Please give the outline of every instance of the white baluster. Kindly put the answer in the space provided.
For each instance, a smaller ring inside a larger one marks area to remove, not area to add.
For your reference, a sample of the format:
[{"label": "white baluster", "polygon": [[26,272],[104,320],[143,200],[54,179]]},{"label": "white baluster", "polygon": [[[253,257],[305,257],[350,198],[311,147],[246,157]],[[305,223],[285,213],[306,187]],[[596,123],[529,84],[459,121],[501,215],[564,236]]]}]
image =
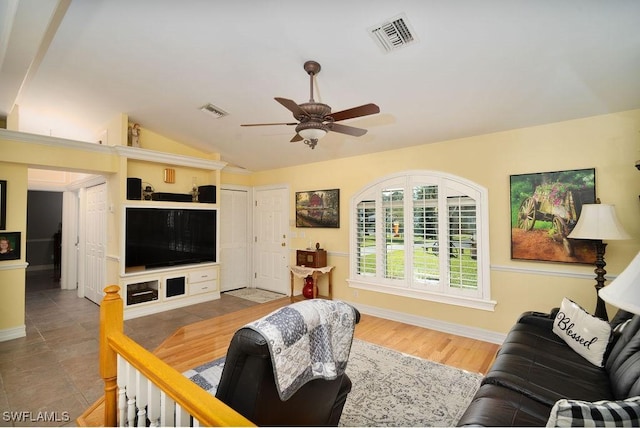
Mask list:
[{"label": "white baluster", "polygon": [[126,397],[126,367],[128,364],[119,353],[117,356],[117,374],[118,396],[118,411],[119,416],[118,418],[120,427],[125,427],[127,422],[126,417],[127,402]]},{"label": "white baluster", "polygon": [[184,410],[180,405],[176,403],[175,406],[175,412],[176,416],[175,425],[177,427],[189,427],[191,422],[190,419],[191,419],[189,413]]},{"label": "white baluster", "polygon": [[151,427],[155,427],[159,426],[160,412],[160,398],[161,392],[159,388],[151,382],[148,382],[148,408],[147,412]]},{"label": "white baluster", "polygon": [[136,390],[137,392],[136,403],[138,419],[137,427],[146,427],[146,423],[147,415],[146,416],[148,402],[147,397],[147,384],[150,383],[146,377],[138,371],[136,373]]},{"label": "white baluster", "polygon": [[136,386],[136,375],[137,371],[134,367],[127,363],[127,373],[126,377],[128,405],[127,426],[134,426],[136,414],[136,397],[137,393]]},{"label": "white baluster", "polygon": [[166,394],[163,390],[161,393],[161,404],[160,425],[164,427],[172,426],[176,426],[175,421],[175,404],[174,400]]}]

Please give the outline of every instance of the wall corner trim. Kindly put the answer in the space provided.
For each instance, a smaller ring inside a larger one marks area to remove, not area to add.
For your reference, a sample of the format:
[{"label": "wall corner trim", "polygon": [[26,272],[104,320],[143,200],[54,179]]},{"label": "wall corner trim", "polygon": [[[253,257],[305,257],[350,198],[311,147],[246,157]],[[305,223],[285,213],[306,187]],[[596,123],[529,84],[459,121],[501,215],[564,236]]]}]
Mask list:
[{"label": "wall corner trim", "polygon": [[26,324],[21,326],[7,329],[0,330],[0,342],[2,342],[19,338],[26,336]]}]

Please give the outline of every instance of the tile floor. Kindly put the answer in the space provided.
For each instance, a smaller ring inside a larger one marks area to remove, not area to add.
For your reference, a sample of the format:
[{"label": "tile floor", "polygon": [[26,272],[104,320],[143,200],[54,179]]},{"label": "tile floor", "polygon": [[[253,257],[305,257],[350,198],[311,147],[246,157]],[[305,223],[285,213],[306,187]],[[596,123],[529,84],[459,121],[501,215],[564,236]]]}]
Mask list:
[{"label": "tile floor", "polygon": [[[86,299],[77,297],[75,290],[61,290],[51,270],[27,274],[26,311],[26,337],[0,343],[0,426],[74,426],[76,418],[102,395],[103,384],[98,372],[99,307]],[[223,294],[221,299],[125,321],[125,332],[148,350],[153,350],[165,339],[181,326],[258,304],[247,300]]]}]

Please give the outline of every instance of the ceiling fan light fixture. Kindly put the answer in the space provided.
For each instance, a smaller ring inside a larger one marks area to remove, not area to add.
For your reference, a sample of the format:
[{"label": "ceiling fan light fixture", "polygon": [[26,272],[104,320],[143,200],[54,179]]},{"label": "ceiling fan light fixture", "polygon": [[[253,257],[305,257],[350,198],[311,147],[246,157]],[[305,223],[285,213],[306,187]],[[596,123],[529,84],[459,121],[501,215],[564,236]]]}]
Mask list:
[{"label": "ceiling fan light fixture", "polygon": [[306,140],[318,140],[325,136],[329,130],[327,126],[321,122],[315,121],[308,121],[299,123],[296,128],[296,133],[301,137]]},{"label": "ceiling fan light fixture", "polygon": [[298,133],[303,139],[310,140],[318,140],[325,136],[327,132],[327,131],[321,128],[307,128],[299,131]]}]

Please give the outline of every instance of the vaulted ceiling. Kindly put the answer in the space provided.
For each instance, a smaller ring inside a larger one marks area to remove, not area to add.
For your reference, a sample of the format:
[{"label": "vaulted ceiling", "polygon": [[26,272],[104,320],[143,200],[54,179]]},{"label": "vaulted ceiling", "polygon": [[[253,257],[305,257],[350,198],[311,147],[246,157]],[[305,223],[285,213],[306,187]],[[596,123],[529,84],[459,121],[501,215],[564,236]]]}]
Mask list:
[{"label": "vaulted ceiling", "polygon": [[[223,161],[255,171],[320,161],[626,110],[640,108],[640,0],[397,0],[329,0],[324,2],[252,0],[4,0],[0,5],[0,114],[5,116],[18,104],[21,131],[96,142],[106,123],[122,113],[145,128],[203,150],[221,153]],[[309,78],[303,68],[304,61],[317,60],[323,68],[316,78],[314,100],[328,104],[337,111],[372,102],[380,106],[380,114],[340,122],[369,130],[359,138],[330,131],[313,150],[301,142],[289,142],[295,134],[294,126],[240,127],[245,123],[294,122],[291,112],[273,99],[280,96],[301,103],[309,101]],[[386,53],[377,43],[371,31],[400,17],[407,26],[414,40]],[[219,119],[199,109],[209,103],[229,114]]]}]

